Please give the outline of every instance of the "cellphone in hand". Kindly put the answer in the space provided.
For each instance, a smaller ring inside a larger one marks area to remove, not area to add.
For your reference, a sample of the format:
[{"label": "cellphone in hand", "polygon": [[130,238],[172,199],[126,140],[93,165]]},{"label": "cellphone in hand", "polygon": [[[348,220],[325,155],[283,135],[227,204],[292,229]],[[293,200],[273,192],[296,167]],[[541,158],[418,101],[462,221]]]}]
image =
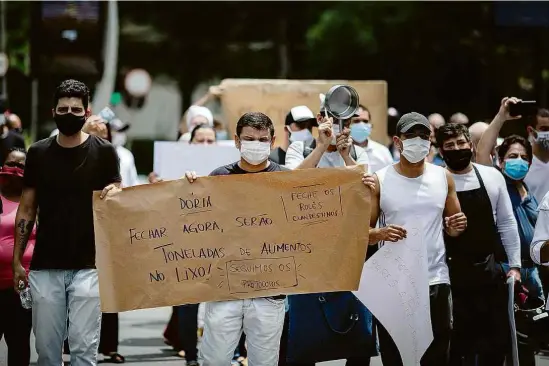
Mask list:
[{"label": "cellphone in hand", "polygon": [[525,117],[529,116],[533,116],[537,114],[538,107],[536,101],[523,101],[515,104],[511,103],[509,105],[509,112],[510,116],[514,117],[519,116]]}]

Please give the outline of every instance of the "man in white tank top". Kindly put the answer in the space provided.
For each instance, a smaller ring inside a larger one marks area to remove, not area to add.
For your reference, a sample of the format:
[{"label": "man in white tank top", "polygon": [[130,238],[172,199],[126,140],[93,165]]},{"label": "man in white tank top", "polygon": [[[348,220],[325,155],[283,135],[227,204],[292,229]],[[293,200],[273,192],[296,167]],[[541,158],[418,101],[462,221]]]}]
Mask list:
[{"label": "man in white tank top", "polygon": [[[392,138],[400,153],[400,161],[375,173],[376,187],[372,195],[369,244],[373,245],[379,242],[397,242],[407,236],[407,226],[420,221],[423,225],[424,241],[427,247],[429,281],[430,291],[430,309],[434,340],[421,359],[421,366],[441,366],[448,365],[452,310],[450,283],[443,237],[443,230],[452,236],[458,236],[467,227],[467,219],[461,210],[451,175],[443,168],[424,161],[430,150],[430,124],[425,116],[412,112],[402,116],[396,127],[396,136]],[[382,325],[378,324],[378,331],[382,361],[384,366],[400,366],[410,363],[402,359],[399,352],[391,337]],[[379,217],[380,223],[379,228],[375,228]]]},{"label": "man in white tank top", "polygon": [[[461,208],[468,218],[469,226],[459,238],[445,237],[454,303],[454,328],[452,334],[451,360],[457,364],[483,366],[502,365],[507,354],[511,352],[511,332],[509,325],[507,305],[508,300],[505,276],[513,276],[520,281],[521,255],[520,238],[505,180],[502,174],[494,168],[471,163],[473,147],[468,129],[464,125],[449,124],[439,128],[436,133],[437,144],[449,171],[453,176]],[[510,270],[505,274],[501,263],[508,262]]]}]

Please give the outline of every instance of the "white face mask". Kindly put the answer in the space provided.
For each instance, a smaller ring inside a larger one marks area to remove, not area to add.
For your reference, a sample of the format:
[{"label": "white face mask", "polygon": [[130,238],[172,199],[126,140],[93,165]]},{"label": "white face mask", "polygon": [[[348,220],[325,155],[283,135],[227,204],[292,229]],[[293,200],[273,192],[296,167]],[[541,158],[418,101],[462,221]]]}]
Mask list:
[{"label": "white face mask", "polygon": [[404,156],[409,163],[416,163],[426,158],[429,153],[430,149],[430,141],[421,139],[419,136],[414,138],[405,140],[402,141],[403,145],[403,150],[400,155]]},{"label": "white face mask", "polygon": [[336,145],[337,137],[337,136],[340,132],[339,124],[333,124],[332,127],[332,133],[333,131],[331,145]]},{"label": "white face mask", "polygon": [[114,145],[116,147],[123,146],[125,145],[127,141],[127,137],[125,133],[117,132],[119,133],[113,133],[112,136],[112,145]]},{"label": "white face mask", "polygon": [[271,151],[271,142],[249,141],[241,141],[240,145],[241,157],[247,162],[252,165],[259,165],[268,159]]},{"label": "white face mask", "polygon": [[304,142],[312,141],[313,137],[312,133],[307,129],[302,129],[304,130],[296,131],[289,131],[291,135],[290,136],[290,141],[293,142],[299,141]]},{"label": "white face mask", "polygon": [[549,150],[549,131],[536,131],[537,136],[534,140],[541,148],[545,150]]}]

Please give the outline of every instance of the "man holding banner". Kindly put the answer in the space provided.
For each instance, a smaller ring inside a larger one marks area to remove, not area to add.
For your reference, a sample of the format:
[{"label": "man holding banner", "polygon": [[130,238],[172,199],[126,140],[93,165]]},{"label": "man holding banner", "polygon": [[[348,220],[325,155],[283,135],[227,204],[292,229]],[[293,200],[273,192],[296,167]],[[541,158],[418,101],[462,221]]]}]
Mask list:
[{"label": "man holding banner", "polygon": [[[277,365],[285,310],[284,301],[285,295],[271,297],[242,300],[211,302],[206,302],[204,334],[199,356],[202,360],[201,365],[206,366],[217,366],[230,364],[243,330],[247,337],[248,347],[248,365],[253,366],[258,365],[273,366]],[[241,160],[232,164],[218,168],[210,174],[212,176],[283,171],[287,169],[280,165],[268,160],[271,149],[275,141],[274,128],[273,124],[269,117],[262,113],[245,113],[238,121],[236,129],[236,146],[241,152]],[[185,175],[192,184],[197,178],[195,172],[189,172]]]},{"label": "man holding banner", "polygon": [[[270,297],[211,302],[206,303],[204,334],[200,352],[201,366],[216,366],[230,364],[235,349],[242,333],[246,332],[248,347],[248,365],[253,366],[261,365],[268,366],[274,366],[278,365],[280,342],[284,321],[285,307],[284,303],[285,295]],[[270,118],[262,113],[253,112],[244,114],[237,123],[235,140],[236,146],[241,151],[241,157],[240,161],[216,169],[209,175],[214,176],[238,174],[247,174],[283,171],[289,170],[278,164],[268,160],[270,152],[275,140],[274,127]],[[186,177],[191,184],[197,179],[196,172],[187,172]],[[364,177],[363,182],[373,188],[373,179]]]}]

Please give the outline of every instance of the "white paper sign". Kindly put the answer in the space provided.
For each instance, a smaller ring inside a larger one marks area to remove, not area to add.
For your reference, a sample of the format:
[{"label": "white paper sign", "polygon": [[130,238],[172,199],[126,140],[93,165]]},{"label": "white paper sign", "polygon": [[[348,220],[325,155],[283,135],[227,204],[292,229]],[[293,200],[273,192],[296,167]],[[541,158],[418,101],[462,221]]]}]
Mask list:
[{"label": "white paper sign", "polygon": [[422,226],[420,222],[414,222],[403,226],[407,229],[407,239],[394,243],[387,243],[364,264],[359,290],[354,293],[383,325],[391,336],[399,350],[404,365],[420,365],[421,358],[433,340],[433,336],[430,317],[429,283],[426,247],[423,243]]},{"label": "white paper sign", "polygon": [[207,176],[217,168],[240,160],[240,152],[233,146],[207,145],[192,145],[186,142],[160,141],[156,141],[154,145],[154,171],[161,178],[165,180],[179,179],[183,177],[186,171],[195,171],[198,176]]}]

